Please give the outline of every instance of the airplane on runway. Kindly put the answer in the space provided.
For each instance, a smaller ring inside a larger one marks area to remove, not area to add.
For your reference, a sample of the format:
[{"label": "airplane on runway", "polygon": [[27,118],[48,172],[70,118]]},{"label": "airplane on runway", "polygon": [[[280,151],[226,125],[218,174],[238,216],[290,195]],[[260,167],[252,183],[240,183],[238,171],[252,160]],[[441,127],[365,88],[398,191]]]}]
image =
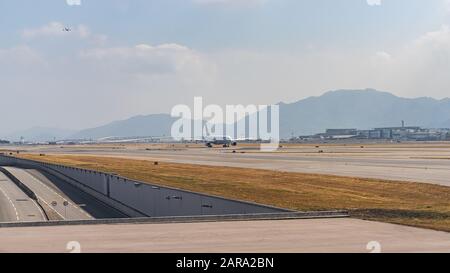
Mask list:
[{"label": "airplane on runway", "polygon": [[207,147],[211,148],[215,145],[222,145],[224,148],[232,146],[237,146],[237,140],[233,140],[231,137],[227,136],[209,136],[203,139]]}]

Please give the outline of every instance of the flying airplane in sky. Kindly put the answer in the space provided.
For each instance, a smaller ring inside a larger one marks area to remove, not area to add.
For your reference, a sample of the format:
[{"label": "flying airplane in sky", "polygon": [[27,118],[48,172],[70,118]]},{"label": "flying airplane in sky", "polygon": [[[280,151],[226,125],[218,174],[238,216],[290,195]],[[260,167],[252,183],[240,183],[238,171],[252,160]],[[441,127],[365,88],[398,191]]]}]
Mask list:
[{"label": "flying airplane in sky", "polygon": [[71,29],[67,27],[66,27],[62,30],[65,32],[71,32]]}]

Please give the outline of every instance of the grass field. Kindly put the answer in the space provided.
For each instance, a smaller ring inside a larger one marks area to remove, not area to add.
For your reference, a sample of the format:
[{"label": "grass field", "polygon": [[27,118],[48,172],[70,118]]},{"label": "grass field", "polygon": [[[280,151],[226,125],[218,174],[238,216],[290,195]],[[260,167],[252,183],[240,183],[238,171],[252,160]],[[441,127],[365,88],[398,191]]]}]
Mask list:
[{"label": "grass field", "polygon": [[113,173],[130,178],[167,186],[243,200],[303,211],[345,209],[351,212],[352,217],[440,230],[450,232],[450,187],[427,184],[323,175],[295,173],[241,168],[217,167],[183,164],[161,163],[157,165],[150,161],[90,156],[52,155],[43,156],[27,154],[22,156],[24,158]]}]

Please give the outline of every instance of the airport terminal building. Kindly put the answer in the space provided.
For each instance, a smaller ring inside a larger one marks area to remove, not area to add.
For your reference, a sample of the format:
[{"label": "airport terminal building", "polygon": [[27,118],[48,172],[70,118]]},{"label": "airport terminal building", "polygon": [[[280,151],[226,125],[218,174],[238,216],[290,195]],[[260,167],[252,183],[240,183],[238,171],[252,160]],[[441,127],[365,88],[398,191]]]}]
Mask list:
[{"label": "airport terminal building", "polygon": [[450,129],[445,128],[439,129],[427,129],[417,126],[403,126],[399,127],[383,127],[366,130],[360,130],[352,128],[334,129],[327,129],[325,133],[318,134],[306,138],[313,139],[311,140],[318,139],[338,140],[351,139],[393,140],[400,141],[443,141],[450,140]]}]

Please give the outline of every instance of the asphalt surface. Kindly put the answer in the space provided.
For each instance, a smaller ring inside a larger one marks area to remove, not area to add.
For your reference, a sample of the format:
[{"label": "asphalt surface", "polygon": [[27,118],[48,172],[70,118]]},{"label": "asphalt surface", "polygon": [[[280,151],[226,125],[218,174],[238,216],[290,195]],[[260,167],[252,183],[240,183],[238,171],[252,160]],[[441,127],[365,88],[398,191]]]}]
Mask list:
[{"label": "asphalt surface", "polygon": [[[244,147],[239,147],[227,149],[217,148],[213,149],[201,148],[148,149],[143,145],[115,146],[115,148],[86,146],[81,148],[68,146],[63,149],[56,147],[34,147],[29,151],[53,154],[104,156],[166,162],[220,166],[275,170],[291,172],[322,174],[404,181],[429,183],[450,186],[450,144],[418,144],[395,144],[372,146],[329,146],[302,146],[291,148],[284,148],[275,153],[266,153],[260,152],[256,149],[248,149]],[[235,149],[236,153],[231,152]]]},{"label": "asphalt surface", "polygon": [[0,222],[24,222],[45,221],[46,218],[41,209],[36,203],[35,201],[31,199],[18,187],[8,178],[2,173],[0,173]]},{"label": "asphalt surface", "polygon": [[[415,182],[429,183],[450,186],[450,142],[412,142],[410,143],[392,143],[306,144],[285,145],[282,149],[274,153],[268,153],[260,152],[257,145],[248,145],[244,144],[226,149],[220,148],[209,149],[201,145],[191,145],[188,149],[185,145],[159,144],[123,144],[48,146],[9,146],[5,148],[27,152],[51,154],[103,156],[178,163],[263,169],[305,173],[323,174]],[[231,152],[236,149],[236,153]]]},{"label": "asphalt surface", "polygon": [[[110,207],[86,193],[60,179],[50,175],[42,173],[36,170],[27,170],[10,167],[5,167],[9,172],[26,185],[36,194],[41,202],[46,205],[46,208],[57,214],[58,217],[63,220],[85,220],[92,219],[115,218],[122,218],[127,216]],[[67,202],[67,206],[64,206],[64,202]]]},{"label": "asphalt surface", "polygon": [[[83,252],[228,252],[371,252],[369,246],[379,246],[382,252],[450,252],[450,233],[397,225],[351,219],[322,219],[316,220],[264,221],[212,223],[120,225],[81,226],[62,226],[27,228],[8,228],[0,229],[0,252],[67,252],[67,243],[75,241],[80,243]],[[110,148],[102,147],[35,147],[34,152],[104,156],[207,165],[256,168],[298,172],[331,174],[432,183],[450,186],[450,145],[444,144],[430,145],[426,144],[414,145],[398,145],[359,147],[334,146],[330,147],[301,147],[284,149],[276,153],[261,153],[256,150],[238,148],[237,153],[231,153],[232,149],[207,149],[203,148],[185,149],[148,149],[143,145]],[[28,174],[37,177],[44,175],[27,169]],[[59,185],[50,177],[55,188],[64,188],[65,183]],[[318,148],[325,153],[317,153]]]},{"label": "asphalt surface", "polygon": [[74,242],[81,247],[81,252],[115,252],[150,253],[154,252],[173,253],[225,253],[229,252],[250,253],[280,253],[325,252],[340,253],[344,252],[361,253],[368,253],[375,250],[383,252],[450,252],[450,234],[443,232],[346,218],[342,219],[260,221],[167,224],[144,224],[134,225],[130,224],[89,226],[61,226],[26,228],[0,228],[0,252],[68,252],[67,247],[70,242]]}]

